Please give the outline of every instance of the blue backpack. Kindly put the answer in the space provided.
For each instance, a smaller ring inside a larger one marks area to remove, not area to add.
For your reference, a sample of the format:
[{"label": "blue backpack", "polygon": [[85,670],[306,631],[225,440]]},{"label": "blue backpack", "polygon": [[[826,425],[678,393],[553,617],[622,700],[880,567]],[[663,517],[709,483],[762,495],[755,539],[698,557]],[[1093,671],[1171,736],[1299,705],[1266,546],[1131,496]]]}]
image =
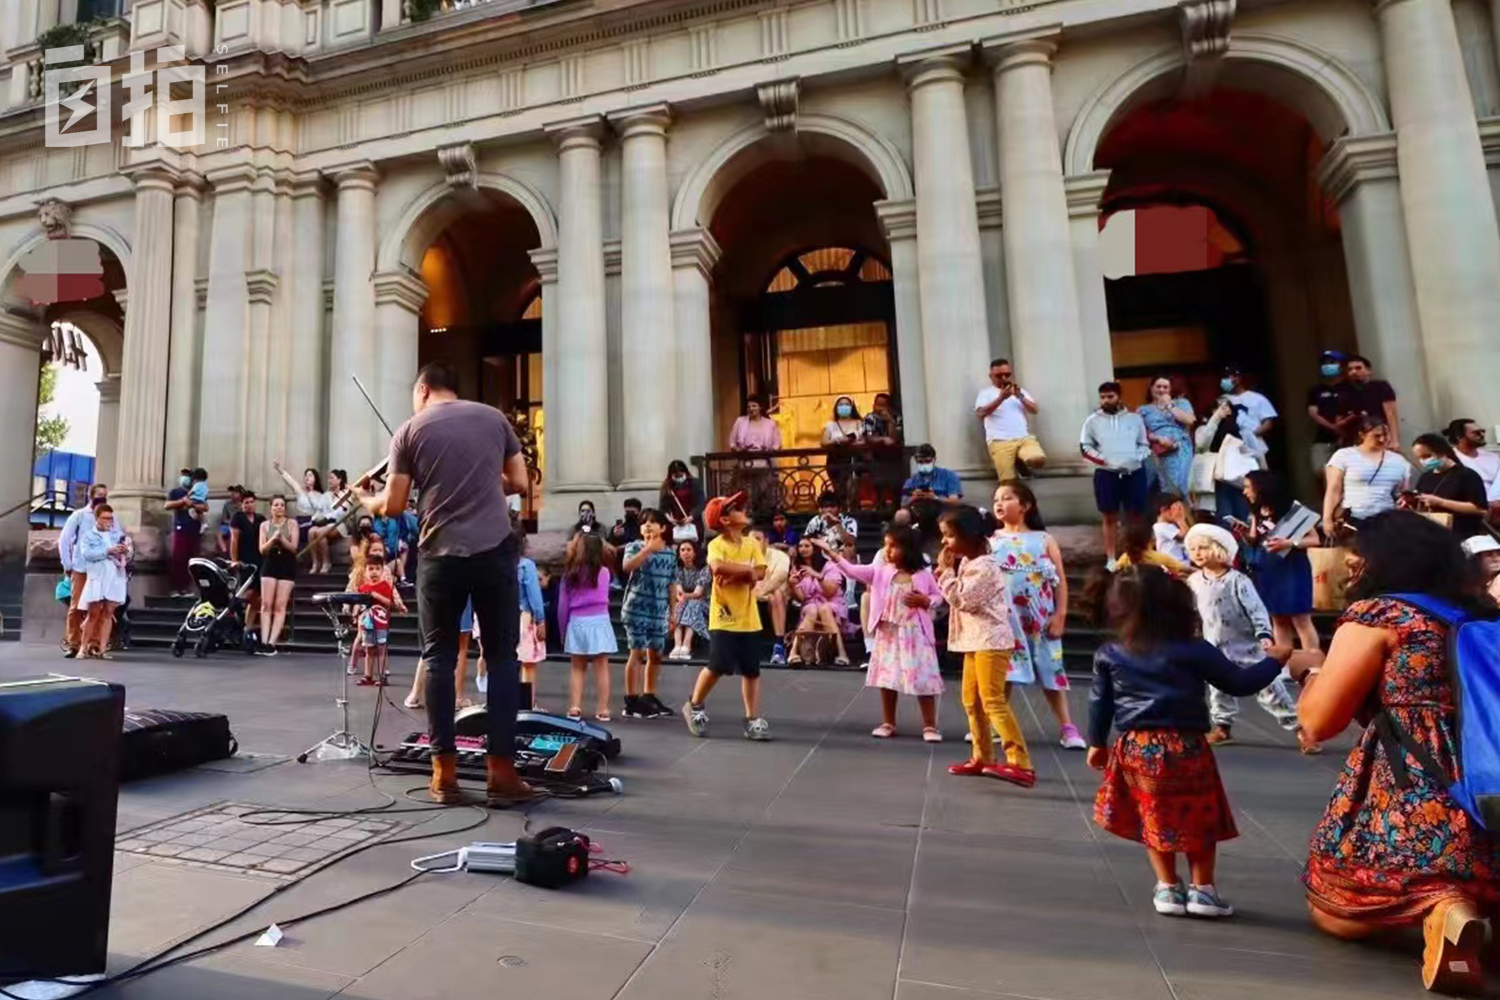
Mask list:
[{"label": "blue backpack", "polygon": [[[1390,594],[1391,598],[1407,604],[1443,622],[1449,629],[1447,662],[1456,705],[1455,737],[1458,747],[1458,778],[1446,789],[1459,806],[1486,830],[1500,831],[1500,620],[1473,620],[1468,613],[1437,598],[1416,594]],[[1403,789],[1411,784],[1405,758],[1408,753],[1427,775],[1446,785],[1445,773],[1425,747],[1404,731],[1389,713],[1383,712],[1373,721],[1397,782]]]}]

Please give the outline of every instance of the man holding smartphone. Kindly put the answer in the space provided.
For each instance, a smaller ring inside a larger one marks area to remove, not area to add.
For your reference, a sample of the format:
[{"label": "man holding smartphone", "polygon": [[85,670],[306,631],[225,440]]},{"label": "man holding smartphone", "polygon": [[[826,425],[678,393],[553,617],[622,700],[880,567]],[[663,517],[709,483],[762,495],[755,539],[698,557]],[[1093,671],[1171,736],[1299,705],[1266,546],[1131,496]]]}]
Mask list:
[{"label": "man holding smartphone", "polygon": [[976,398],[975,411],[984,424],[988,452],[994,464],[999,482],[1015,479],[1019,470],[1023,475],[1046,464],[1046,456],[1037,439],[1029,431],[1029,416],[1039,412],[1039,406],[1034,398],[1015,381],[1012,364],[1006,358],[992,360],[989,371],[991,385],[982,390]]}]

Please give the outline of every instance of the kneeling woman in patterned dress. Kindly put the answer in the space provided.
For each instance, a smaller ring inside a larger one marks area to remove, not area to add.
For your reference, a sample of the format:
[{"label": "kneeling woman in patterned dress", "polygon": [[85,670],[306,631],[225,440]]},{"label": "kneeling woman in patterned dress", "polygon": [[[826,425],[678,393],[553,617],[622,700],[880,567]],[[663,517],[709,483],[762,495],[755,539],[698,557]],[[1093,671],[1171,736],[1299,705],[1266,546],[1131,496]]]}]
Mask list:
[{"label": "kneeling woman in patterned dress", "polygon": [[[1478,618],[1495,618],[1498,611],[1471,575],[1459,542],[1450,530],[1414,513],[1393,510],[1370,518],[1355,536],[1348,607],[1333,638],[1325,663],[1299,700],[1299,719],[1313,739],[1330,739],[1356,720],[1365,728],[1348,757],[1324,816],[1312,834],[1304,879],[1313,924],[1324,932],[1346,939],[1363,939],[1421,924],[1425,943],[1422,979],[1428,990],[1476,991],[1480,988],[1484,917],[1500,913],[1500,835],[1485,830],[1446,791],[1458,772],[1459,731],[1446,625],[1393,595],[1406,593],[1437,598]],[[1419,745],[1441,773],[1435,775],[1399,744]],[[1383,727],[1398,743],[1380,738]],[[1403,767],[1391,766],[1398,753]]]},{"label": "kneeling woman in patterned dress", "polygon": [[[1094,809],[1095,822],[1109,833],[1144,844],[1157,880],[1152,902],[1157,913],[1169,916],[1227,917],[1235,912],[1218,894],[1214,884],[1217,843],[1238,835],[1206,734],[1210,728],[1205,687],[1210,684],[1231,695],[1250,695],[1272,683],[1292,654],[1288,647],[1272,648],[1265,659],[1248,667],[1232,662],[1208,642],[1194,637],[1198,619],[1191,590],[1158,567],[1130,567],[1114,575],[1097,605],[1118,637],[1096,652],[1090,705],[1088,765],[1104,772]],[[1184,886],[1176,872],[1178,853],[1187,854],[1191,884]],[[1294,674],[1316,662],[1311,657],[1291,664]],[[1108,743],[1112,725],[1120,733],[1112,746]]]}]

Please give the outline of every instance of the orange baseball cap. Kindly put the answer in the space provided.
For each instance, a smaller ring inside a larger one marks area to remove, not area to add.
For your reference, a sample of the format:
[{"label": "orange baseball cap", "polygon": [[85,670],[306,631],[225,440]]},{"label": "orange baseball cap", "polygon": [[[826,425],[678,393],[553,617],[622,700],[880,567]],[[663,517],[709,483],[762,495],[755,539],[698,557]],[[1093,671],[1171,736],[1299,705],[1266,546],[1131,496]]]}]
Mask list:
[{"label": "orange baseball cap", "polygon": [[705,507],[704,518],[707,527],[712,530],[719,531],[723,529],[723,515],[726,509],[741,506],[746,498],[746,491],[738,491],[728,496],[716,497],[710,500]]}]

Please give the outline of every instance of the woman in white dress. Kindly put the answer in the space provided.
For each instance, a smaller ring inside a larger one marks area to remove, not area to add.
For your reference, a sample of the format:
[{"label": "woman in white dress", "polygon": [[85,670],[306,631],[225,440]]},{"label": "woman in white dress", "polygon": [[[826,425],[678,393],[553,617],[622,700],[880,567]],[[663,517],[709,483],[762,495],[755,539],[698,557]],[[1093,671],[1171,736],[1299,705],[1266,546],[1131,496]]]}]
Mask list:
[{"label": "woman in white dress", "polygon": [[127,568],[133,549],[129,536],[115,524],[114,512],[107,503],[95,508],[95,528],[80,535],[79,547],[82,565],[87,578],[77,607],[86,613],[81,642],[82,658],[111,659],[108,649],[112,630],[114,609],[126,600],[128,587]]}]

